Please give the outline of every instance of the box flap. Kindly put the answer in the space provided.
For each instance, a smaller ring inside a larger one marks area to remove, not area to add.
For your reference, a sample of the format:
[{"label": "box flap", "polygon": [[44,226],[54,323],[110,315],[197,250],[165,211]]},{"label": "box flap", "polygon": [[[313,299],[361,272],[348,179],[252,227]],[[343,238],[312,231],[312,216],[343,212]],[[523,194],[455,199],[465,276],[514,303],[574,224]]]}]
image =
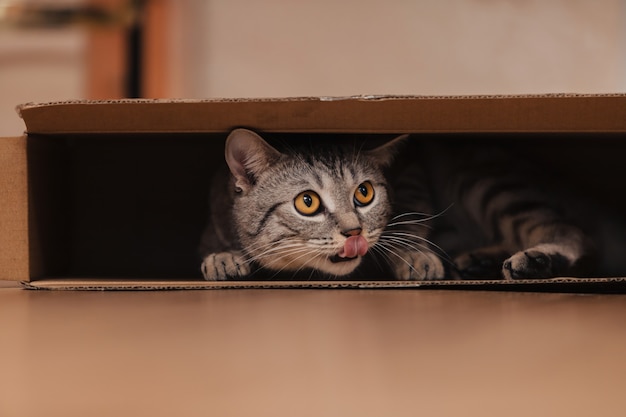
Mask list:
[{"label": "box flap", "polygon": [[0,280],[29,280],[28,207],[26,137],[0,138]]},{"label": "box flap", "polygon": [[248,127],[263,131],[286,132],[388,133],[419,132],[626,132],[626,94],[602,95],[562,95],[510,96],[466,96],[444,97],[412,96],[374,96],[265,99],[166,100],[73,101],[42,104],[26,104],[18,108],[30,134],[105,133],[227,132],[236,127]]}]

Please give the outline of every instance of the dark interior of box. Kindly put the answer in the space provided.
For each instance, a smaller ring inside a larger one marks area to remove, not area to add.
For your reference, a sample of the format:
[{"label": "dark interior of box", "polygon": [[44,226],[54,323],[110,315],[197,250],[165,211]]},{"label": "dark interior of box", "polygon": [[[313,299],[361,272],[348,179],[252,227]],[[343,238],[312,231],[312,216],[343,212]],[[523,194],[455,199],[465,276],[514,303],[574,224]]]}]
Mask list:
[{"label": "dark interior of box", "polygon": [[[28,137],[30,197],[31,268],[35,279],[53,277],[139,279],[146,278],[169,279],[200,279],[198,245],[207,217],[209,184],[212,174],[223,162],[225,134],[172,134],[93,135]],[[495,142],[513,147],[544,166],[551,175],[560,175],[582,195],[620,217],[626,208],[626,165],[622,160],[626,152],[626,136],[616,134],[439,134],[436,140],[469,143],[477,147],[486,147]],[[612,270],[597,275],[626,276],[626,266],[616,264]],[[608,250],[621,251],[626,243],[615,241]],[[376,276],[368,279],[385,280],[387,276]]]}]

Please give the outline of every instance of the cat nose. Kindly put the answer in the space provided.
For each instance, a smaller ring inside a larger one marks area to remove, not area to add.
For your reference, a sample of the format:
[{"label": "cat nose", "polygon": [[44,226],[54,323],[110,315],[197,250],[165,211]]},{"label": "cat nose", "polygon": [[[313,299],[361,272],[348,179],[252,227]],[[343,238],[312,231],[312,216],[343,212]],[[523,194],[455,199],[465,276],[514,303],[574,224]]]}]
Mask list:
[{"label": "cat nose", "polygon": [[346,237],[356,236],[361,234],[362,230],[362,228],[361,227],[358,227],[350,229],[342,231],[340,233]]}]

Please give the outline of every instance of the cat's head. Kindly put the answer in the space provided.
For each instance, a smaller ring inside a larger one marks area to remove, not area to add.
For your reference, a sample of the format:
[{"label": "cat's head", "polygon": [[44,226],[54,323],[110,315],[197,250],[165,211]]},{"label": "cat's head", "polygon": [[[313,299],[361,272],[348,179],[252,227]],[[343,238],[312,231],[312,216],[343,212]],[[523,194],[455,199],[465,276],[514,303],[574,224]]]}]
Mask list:
[{"label": "cat's head", "polygon": [[235,189],[234,216],[235,226],[243,249],[249,257],[264,267],[276,271],[295,271],[313,269],[333,276],[342,276],[352,273],[361,262],[362,258],[374,245],[385,228],[391,213],[388,191],[383,169],[392,161],[394,147],[403,137],[371,150],[363,151],[354,146],[332,146],[328,148],[313,146],[296,149],[297,137],[288,151],[280,152],[251,130],[237,129],[230,134],[226,142],[225,156],[232,175]]}]

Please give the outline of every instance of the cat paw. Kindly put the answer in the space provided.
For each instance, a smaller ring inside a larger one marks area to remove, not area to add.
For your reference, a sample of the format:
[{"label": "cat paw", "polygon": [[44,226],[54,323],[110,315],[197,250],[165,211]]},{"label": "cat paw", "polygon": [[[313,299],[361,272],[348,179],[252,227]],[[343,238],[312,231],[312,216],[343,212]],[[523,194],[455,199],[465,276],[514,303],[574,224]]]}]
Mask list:
[{"label": "cat paw", "polygon": [[418,252],[406,252],[401,255],[401,259],[397,259],[393,266],[395,275],[398,280],[432,280],[443,279],[445,274],[445,270],[441,261],[435,254]]},{"label": "cat paw", "polygon": [[220,253],[212,253],[205,257],[203,263],[202,261],[201,270],[206,281],[221,281],[233,278],[244,277],[250,273],[250,269],[249,264],[245,258],[238,252],[233,253],[229,252],[224,252]]},{"label": "cat paw", "polygon": [[502,272],[505,279],[522,279],[537,278],[535,279],[549,278],[555,276],[553,270],[553,264],[551,256],[538,250],[528,250],[518,252],[512,256],[503,263]]},{"label": "cat paw", "polygon": [[454,262],[455,267],[454,272],[455,277],[461,279],[502,279],[502,266],[504,261],[511,255],[499,247],[486,247],[463,254],[457,257]]}]

